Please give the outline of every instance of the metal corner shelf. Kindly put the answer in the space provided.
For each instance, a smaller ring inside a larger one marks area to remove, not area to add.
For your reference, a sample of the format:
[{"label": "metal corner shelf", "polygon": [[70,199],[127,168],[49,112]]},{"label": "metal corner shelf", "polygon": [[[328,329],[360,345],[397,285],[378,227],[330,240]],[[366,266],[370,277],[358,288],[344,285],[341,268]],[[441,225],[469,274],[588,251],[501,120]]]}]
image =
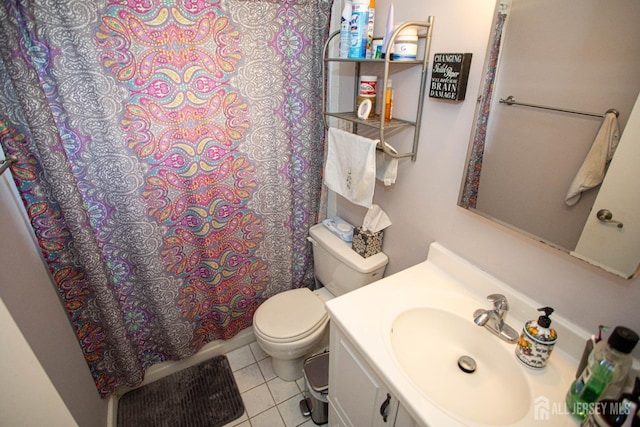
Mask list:
[{"label": "metal corner shelf", "polygon": [[[424,40],[424,51],[421,59],[413,60],[401,60],[395,61],[388,55],[383,59],[354,59],[333,57],[329,55],[329,48],[332,41],[339,40],[339,31],[332,32],[324,45],[323,52],[324,63],[323,70],[323,83],[322,99],[325,127],[327,126],[327,117],[333,117],[350,122],[354,124],[354,133],[359,125],[377,129],[379,134],[379,138],[381,142],[377,148],[389,156],[395,158],[405,158],[410,157],[412,161],[416,160],[424,101],[427,83],[426,79],[428,70],[428,63],[434,18],[430,15],[426,21],[407,21],[399,25],[389,39],[389,45],[393,45],[397,36],[407,27],[417,27],[427,30],[419,34],[419,38]],[[390,67],[398,65],[421,66],[420,88],[415,120],[407,120],[394,118],[388,122],[379,118],[385,116],[386,105],[383,101],[380,106],[380,114],[366,120],[359,119],[356,115],[357,88],[359,83],[360,71],[360,64],[384,64],[384,69],[381,94],[386,94]],[[355,64],[355,88],[353,100],[353,112],[329,112],[327,108],[328,94],[327,84],[328,66],[329,62],[346,62]],[[385,130],[393,131],[407,127],[414,127],[414,137],[412,151],[405,153],[393,153],[385,141]]]}]

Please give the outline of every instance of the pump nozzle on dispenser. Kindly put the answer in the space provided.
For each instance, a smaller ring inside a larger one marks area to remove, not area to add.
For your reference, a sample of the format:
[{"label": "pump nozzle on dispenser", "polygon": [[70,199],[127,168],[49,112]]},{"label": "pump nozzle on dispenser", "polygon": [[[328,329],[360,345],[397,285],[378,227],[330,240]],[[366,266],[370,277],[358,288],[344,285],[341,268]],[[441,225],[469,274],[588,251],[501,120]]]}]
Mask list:
[{"label": "pump nozzle on dispenser", "polygon": [[541,316],[538,319],[538,325],[539,325],[544,328],[548,328],[549,327],[551,323],[551,319],[549,317],[554,311],[554,309],[550,307],[544,307],[537,310],[545,313]]}]

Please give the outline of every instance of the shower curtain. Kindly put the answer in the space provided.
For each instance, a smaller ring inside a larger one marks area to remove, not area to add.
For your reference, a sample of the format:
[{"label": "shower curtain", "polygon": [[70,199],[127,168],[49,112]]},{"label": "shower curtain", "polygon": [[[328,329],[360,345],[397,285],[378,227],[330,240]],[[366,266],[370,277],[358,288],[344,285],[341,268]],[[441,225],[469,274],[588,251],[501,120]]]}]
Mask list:
[{"label": "shower curtain", "polygon": [[459,205],[466,208],[476,208],[487,132],[487,127],[492,103],[494,88],[502,40],[503,31],[507,17],[506,8],[503,9],[504,4],[509,2],[500,3],[500,7],[496,17],[487,64],[487,68],[482,90],[476,121],[475,130],[469,153],[464,185],[461,196]]},{"label": "shower curtain", "polygon": [[0,140],[6,155],[16,155],[20,160],[11,170],[43,255],[79,341],[100,395],[105,397],[121,385],[132,386],[141,383],[146,368],[158,362],[188,357],[212,340],[230,338],[251,324],[253,313],[264,299],[287,289],[311,285],[313,276],[306,231],[317,221],[324,133],[320,107],[322,46],[327,36],[331,2],[327,0],[6,0],[0,9]]}]

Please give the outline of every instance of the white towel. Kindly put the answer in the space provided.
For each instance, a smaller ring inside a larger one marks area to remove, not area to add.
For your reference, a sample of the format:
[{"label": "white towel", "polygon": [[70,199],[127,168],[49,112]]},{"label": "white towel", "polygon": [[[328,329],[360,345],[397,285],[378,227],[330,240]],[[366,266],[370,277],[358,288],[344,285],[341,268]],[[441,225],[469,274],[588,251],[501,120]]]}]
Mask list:
[{"label": "white towel", "polygon": [[[389,186],[395,183],[397,177],[398,159],[394,158],[379,150],[376,150],[376,178],[384,183],[385,186]],[[388,144],[386,144],[388,149],[393,153],[397,154],[396,150]]]},{"label": "white towel", "polygon": [[605,175],[606,165],[612,158],[619,142],[620,134],[617,117],[614,113],[606,113],[602,124],[586,157],[571,184],[565,198],[565,203],[569,206],[573,206],[578,203],[582,192],[593,188],[602,183]]},{"label": "white towel", "polygon": [[378,141],[373,140],[335,128],[329,128],[328,135],[328,147],[327,158],[324,171],[324,182],[327,187],[354,203],[368,208],[371,207],[375,184],[376,165],[375,160],[375,148]]}]

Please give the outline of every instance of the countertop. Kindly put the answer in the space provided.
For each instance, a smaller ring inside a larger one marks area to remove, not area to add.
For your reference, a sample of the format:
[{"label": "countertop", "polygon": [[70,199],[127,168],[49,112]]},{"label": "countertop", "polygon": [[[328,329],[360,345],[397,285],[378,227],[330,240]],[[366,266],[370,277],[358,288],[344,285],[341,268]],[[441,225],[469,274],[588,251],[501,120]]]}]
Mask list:
[{"label": "countertop", "polygon": [[[365,357],[370,366],[382,379],[411,415],[422,426],[475,426],[488,425],[474,423],[453,413],[449,413],[438,406],[415,385],[398,364],[391,348],[388,331],[394,318],[406,309],[423,306],[448,309],[453,305],[462,308],[472,323],[473,308],[490,308],[491,304],[485,297],[492,293],[501,293],[507,297],[511,306],[506,321],[519,332],[526,321],[537,317],[537,308],[544,306],[526,297],[435,242],[430,248],[428,259],[417,265],[327,302],[327,308],[331,316],[331,322],[340,328]],[[552,326],[558,331],[558,341],[545,368],[538,370],[529,368],[514,360],[530,383],[535,383],[532,393],[529,412],[515,424],[509,424],[516,426],[529,426],[536,422],[551,426],[576,426],[580,424],[566,412],[565,395],[575,376],[578,362],[589,334],[554,312]],[[486,333],[513,352],[516,345],[505,343],[478,326],[478,333]]]}]

